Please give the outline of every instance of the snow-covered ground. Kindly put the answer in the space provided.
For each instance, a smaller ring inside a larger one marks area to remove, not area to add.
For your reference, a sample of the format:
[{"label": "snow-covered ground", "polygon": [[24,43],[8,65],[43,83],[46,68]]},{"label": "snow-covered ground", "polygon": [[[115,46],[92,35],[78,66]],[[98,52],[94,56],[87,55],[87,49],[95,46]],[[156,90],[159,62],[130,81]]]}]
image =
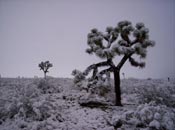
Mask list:
[{"label": "snow-covered ground", "polygon": [[[33,79],[17,78],[18,79],[2,78],[0,80],[0,130],[175,130],[175,79],[170,79],[170,81],[158,79],[149,79],[145,80],[133,79],[123,79],[121,83],[122,93],[122,99],[123,107],[113,106],[114,98],[113,88],[107,91],[105,88],[101,95],[95,94],[79,88],[74,85],[72,79],[62,78],[49,78],[45,80],[37,78]],[[90,101],[96,102],[96,105],[90,106],[81,105]]]}]

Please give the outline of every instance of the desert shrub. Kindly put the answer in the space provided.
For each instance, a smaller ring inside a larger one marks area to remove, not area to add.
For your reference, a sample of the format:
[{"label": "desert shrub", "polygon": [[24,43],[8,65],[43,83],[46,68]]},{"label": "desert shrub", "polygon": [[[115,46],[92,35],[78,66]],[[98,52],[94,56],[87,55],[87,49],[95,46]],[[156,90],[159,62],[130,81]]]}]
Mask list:
[{"label": "desert shrub", "polygon": [[56,111],[56,107],[53,103],[49,102],[47,98],[42,99],[42,97],[40,100],[40,98],[36,100],[32,100],[34,101],[28,99],[21,101],[20,105],[18,107],[18,111],[15,116],[17,117],[17,116],[22,118],[26,120],[43,121],[49,118],[54,115],[55,119],[59,115],[61,114]]},{"label": "desert shrub", "polygon": [[[49,113],[52,109],[52,107],[45,99],[41,100],[39,96],[41,95],[41,93],[39,89],[33,84],[20,84],[20,86],[16,86],[14,90],[13,89],[14,93],[9,99],[1,100],[2,105],[0,107],[0,120],[4,120],[16,117],[21,117],[25,119],[42,120],[43,118],[43,120],[49,117],[50,116]],[[37,101],[40,102],[38,106],[35,105]]]},{"label": "desert shrub", "polygon": [[98,80],[91,81],[87,80],[85,80],[81,82],[83,84],[80,84],[82,85],[78,84],[78,88],[80,88],[80,90],[85,90],[89,93],[91,94],[95,94],[102,97],[106,97],[111,91],[111,87],[112,87],[111,85],[104,81]]},{"label": "desert shrub", "polygon": [[74,75],[73,83],[74,81],[74,86],[78,87],[81,90],[85,90],[90,93],[93,94],[97,94],[97,95],[105,97],[111,90],[111,86],[112,87],[110,82],[109,79],[101,77],[97,78],[99,79],[85,78],[84,72],[83,74],[82,72],[78,70],[74,70],[72,73],[73,77]]},{"label": "desert shrub", "polygon": [[32,84],[24,84],[20,83],[22,84],[15,84],[6,90],[8,91],[0,98],[2,105],[1,103],[0,110],[0,119],[5,120],[9,118],[13,118],[20,113],[21,110],[25,111],[25,115],[23,116],[27,117],[33,114],[32,108],[31,104],[33,99],[38,97],[40,94],[39,90]]},{"label": "desert shrub", "polygon": [[83,72],[80,71],[75,69],[75,70],[72,71],[72,75],[74,76],[73,81],[75,84],[79,83],[80,81],[85,80],[85,76],[84,76]]},{"label": "desert shrub", "polygon": [[170,86],[168,87],[158,86],[152,85],[150,86],[146,86],[142,87],[138,93],[140,98],[139,97],[139,102],[142,103],[149,103],[154,101],[156,104],[160,104],[165,105],[171,107],[175,107],[175,97],[173,95],[173,90],[175,90],[171,87]]},{"label": "desert shrub", "polygon": [[37,120],[42,121],[50,117],[53,113],[51,112],[53,109],[53,105],[52,104],[45,100],[44,101],[34,102],[32,105],[34,113],[35,111],[34,120]]},{"label": "desert shrub", "polygon": [[57,113],[52,110],[56,110],[56,107],[46,99],[34,99],[26,97],[21,97],[20,99],[12,101],[13,102],[9,103],[7,108],[2,109],[3,114],[3,116],[1,112],[1,118],[5,120],[5,119],[10,118],[18,117],[22,118],[26,120],[32,120],[41,121],[45,120],[51,116]]},{"label": "desert shrub", "polygon": [[[2,102],[2,100],[0,100],[1,105],[0,108],[0,122],[5,121],[8,116],[8,112],[6,108],[7,106],[5,102]],[[16,113],[16,112],[15,111],[15,113]]]},{"label": "desert shrub", "polygon": [[133,110],[125,112],[124,113],[120,115],[116,114],[113,115],[112,119],[112,123],[114,126],[120,123],[120,126],[124,127],[128,125],[130,126],[134,126],[135,128],[136,129],[140,127],[144,128],[148,128],[156,130],[173,130],[175,127],[175,113],[174,109],[169,108],[164,105],[161,105],[157,106],[157,105],[153,103],[148,103],[150,104],[145,104],[139,105],[135,111]]},{"label": "desert shrub", "polygon": [[72,75],[74,76],[73,80],[74,86],[75,86],[81,90],[85,90],[88,91],[87,80],[86,80],[84,75],[83,72],[80,71],[75,69],[75,70],[72,71]]},{"label": "desert shrub", "polygon": [[50,85],[47,80],[43,79],[44,80],[40,80],[38,84],[38,88],[40,89],[42,93],[47,93],[51,86]]},{"label": "desert shrub", "polygon": [[111,84],[106,81],[98,80],[92,82],[88,82],[89,91],[93,94],[96,94],[100,96],[105,97],[111,90]]},{"label": "desert shrub", "polygon": [[[60,123],[64,124],[65,118],[64,119],[62,115],[63,106],[65,109],[65,106],[64,101],[60,103],[59,101],[59,104],[55,98],[63,96],[61,95],[63,94],[56,95],[58,94],[47,94],[49,93],[47,90],[45,95],[42,90],[37,86],[40,82],[39,78],[35,80],[31,79],[33,80],[20,80],[22,81],[17,80],[11,81],[12,80],[8,80],[2,83],[5,84],[1,87],[0,92],[0,129],[10,129],[21,130],[19,129],[28,130],[52,130],[56,128],[56,127],[60,125]],[[57,89],[57,85],[59,90],[62,84],[62,83],[55,82],[51,82],[56,80],[54,79],[48,79],[48,84],[54,85],[53,92]]]},{"label": "desert shrub", "polygon": [[38,97],[40,95],[40,91],[37,89],[35,85],[31,84],[20,84],[20,85],[15,87],[14,93],[13,97],[8,99],[8,102],[5,102],[6,107],[5,105],[4,107],[6,108],[6,114],[5,118],[12,118],[18,115],[21,116],[23,116],[25,118],[31,117],[35,114],[34,113],[32,106],[34,99]]},{"label": "desert shrub", "polygon": [[156,79],[148,80],[133,80],[130,79],[126,80],[122,80],[121,84],[122,86],[122,93],[128,97],[128,95],[135,95],[136,98],[138,103],[143,103],[141,104],[152,102],[154,101],[156,104],[160,104],[165,105],[169,107],[175,107],[175,86],[173,82],[167,82],[163,80]]},{"label": "desert shrub", "polygon": [[52,83],[50,80],[51,79],[40,79],[34,82],[34,85],[35,83],[37,87],[41,92],[42,93],[44,94],[49,93],[55,93],[60,92],[60,88],[57,86],[56,86],[53,84]]},{"label": "desert shrub", "polygon": [[32,99],[31,99],[27,97],[23,97],[23,99],[22,97],[16,107],[18,108],[18,111],[17,116],[18,116],[22,117],[26,119],[29,118],[33,119],[36,115],[35,111],[34,110],[32,104],[33,106],[33,102]]},{"label": "desert shrub", "polygon": [[131,94],[136,93],[136,92],[140,85],[138,87],[137,84],[139,81],[140,80],[136,79],[131,78],[133,79],[129,78],[131,79],[122,79],[121,82],[121,87],[122,85],[121,89],[122,93],[129,94]]}]

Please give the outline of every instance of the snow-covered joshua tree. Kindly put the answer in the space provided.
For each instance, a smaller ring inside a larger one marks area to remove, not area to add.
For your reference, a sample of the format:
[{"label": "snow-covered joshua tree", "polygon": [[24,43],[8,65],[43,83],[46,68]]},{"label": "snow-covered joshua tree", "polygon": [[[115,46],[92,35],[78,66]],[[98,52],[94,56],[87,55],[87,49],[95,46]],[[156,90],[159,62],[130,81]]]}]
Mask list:
[{"label": "snow-covered joshua tree", "polygon": [[50,61],[44,61],[46,62],[42,62],[38,65],[41,71],[42,69],[44,73],[44,78],[46,78],[46,73],[50,72],[47,70],[51,67],[53,67],[52,63],[48,62]]},{"label": "snow-covered joshua tree", "polygon": [[[86,51],[89,54],[94,54],[105,61],[98,63],[90,65],[83,73],[80,73],[83,78],[87,76],[91,71],[93,71],[91,79],[99,79],[99,77],[103,77],[103,75],[110,76],[108,72],[112,72],[114,76],[114,84],[116,97],[115,105],[120,106],[122,106],[121,100],[120,79],[120,71],[126,61],[129,60],[130,64],[135,67],[139,67],[141,68],[145,67],[145,62],[142,61],[142,59],[146,58],[147,53],[147,49],[150,45],[151,47],[155,45],[155,41],[149,40],[149,34],[148,36],[149,30],[145,27],[143,23],[137,23],[135,27],[132,26],[131,22],[127,21],[120,21],[116,27],[108,27],[107,26],[105,34],[101,32],[96,29],[92,29],[90,33],[88,34],[87,39],[88,37],[87,43],[89,47]],[[113,59],[117,56],[122,56],[121,59],[118,64],[114,64]],[[138,55],[141,60],[139,61],[136,60],[136,55]],[[99,66],[100,67],[105,67],[105,69],[98,71]],[[76,75],[74,70],[73,76],[74,75]]]}]

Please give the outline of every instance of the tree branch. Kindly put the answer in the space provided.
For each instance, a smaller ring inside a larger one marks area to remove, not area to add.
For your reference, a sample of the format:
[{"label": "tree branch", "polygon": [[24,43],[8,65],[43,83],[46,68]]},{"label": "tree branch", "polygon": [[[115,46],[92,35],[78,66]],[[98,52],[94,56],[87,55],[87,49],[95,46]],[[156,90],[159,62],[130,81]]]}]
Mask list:
[{"label": "tree branch", "polygon": [[130,44],[130,47],[138,42],[138,39],[133,40]]},{"label": "tree branch", "polygon": [[115,64],[113,63],[112,59],[108,59],[108,61],[109,65],[113,68],[115,68]]},{"label": "tree branch", "polygon": [[[97,78],[98,79],[100,75],[101,79],[102,77],[105,73],[108,77],[108,72],[112,72],[113,70],[113,68],[111,67],[108,68],[103,70],[98,73],[99,74],[94,77],[91,78],[96,79]],[[110,75],[109,76],[110,78]]]},{"label": "tree branch", "polygon": [[95,79],[98,72],[98,68],[96,68],[98,67],[94,68],[92,78]]},{"label": "tree branch", "polygon": [[[118,64],[116,68],[115,66],[116,69],[120,70],[121,68],[127,60],[130,56],[131,58],[131,56],[133,53],[134,52],[131,53],[126,55],[126,53]],[[127,40],[127,42],[130,47],[136,43],[138,42],[136,38],[134,41],[130,42],[130,41],[129,37],[127,37],[123,40]]]},{"label": "tree branch", "polygon": [[130,55],[124,55],[124,56],[119,63],[116,68],[118,70],[122,69],[121,68],[127,60],[133,53],[128,54]]},{"label": "tree branch", "polygon": [[[127,55],[124,55],[120,62],[118,64],[115,68],[119,70],[121,69],[124,64],[127,60],[129,58],[133,55],[131,54],[135,54],[133,52]],[[138,39],[137,39],[133,40],[133,41],[129,43],[130,47],[138,42]]]},{"label": "tree branch", "polygon": [[102,75],[107,73],[108,72],[112,72],[113,68],[112,70],[112,67],[105,69],[99,72],[101,73],[98,74]]},{"label": "tree branch", "polygon": [[[109,62],[107,61],[103,61],[105,62],[96,63],[98,64],[93,64],[88,67],[87,68],[83,73],[85,74],[83,75],[88,75],[91,71],[92,70],[97,71],[95,70],[99,67],[105,66],[109,66]],[[94,73],[96,73],[95,71]]]},{"label": "tree branch", "polygon": [[131,41],[128,36],[128,35],[121,33],[121,36],[123,40],[127,41],[128,45],[132,42]]},{"label": "tree branch", "polygon": [[112,44],[112,42],[108,41],[108,43],[106,47],[106,48],[110,48]]}]

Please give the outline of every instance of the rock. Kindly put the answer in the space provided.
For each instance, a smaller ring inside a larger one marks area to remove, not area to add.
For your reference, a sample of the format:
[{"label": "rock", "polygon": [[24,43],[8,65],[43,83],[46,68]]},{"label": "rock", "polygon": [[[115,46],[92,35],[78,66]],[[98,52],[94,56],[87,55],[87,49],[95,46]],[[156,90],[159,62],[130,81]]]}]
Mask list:
[{"label": "rock", "polygon": [[115,128],[116,129],[121,127],[122,125],[122,120],[118,118],[113,122],[114,129]]},{"label": "rock", "polygon": [[154,115],[154,119],[156,120],[160,120],[161,118],[161,116],[157,111]]},{"label": "rock", "polygon": [[80,98],[79,101],[78,101],[81,106],[89,107],[93,107],[91,108],[96,107],[106,107],[110,105],[112,105],[112,104],[108,102],[102,97],[100,97],[97,95],[87,94],[89,95],[86,95]]},{"label": "rock", "polygon": [[136,127],[143,128],[147,127],[146,126],[144,123],[140,122],[139,121],[136,125]]},{"label": "rock", "polygon": [[105,107],[109,106],[109,103],[107,102],[95,100],[85,100],[81,99],[83,100],[79,100],[79,104],[82,106],[89,107],[93,107],[91,108],[96,107]]},{"label": "rock", "polygon": [[128,121],[127,122],[128,124],[135,125],[137,127],[144,128],[145,127],[143,123],[136,118],[132,118]]},{"label": "rock", "polygon": [[153,120],[153,121],[149,123],[149,127],[154,129],[159,130],[160,128],[160,124],[157,120]]},{"label": "rock", "polygon": [[119,127],[120,129],[121,125],[122,127],[123,121],[120,115],[116,114],[114,115],[113,115],[112,119],[111,124],[114,128],[118,130]]}]

